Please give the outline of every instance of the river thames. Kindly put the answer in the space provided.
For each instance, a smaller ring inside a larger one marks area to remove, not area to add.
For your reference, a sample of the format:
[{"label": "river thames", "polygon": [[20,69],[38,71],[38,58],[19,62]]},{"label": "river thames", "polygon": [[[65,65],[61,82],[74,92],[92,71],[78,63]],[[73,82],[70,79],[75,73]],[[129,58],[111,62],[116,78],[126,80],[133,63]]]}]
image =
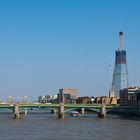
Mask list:
[{"label": "river thames", "polygon": [[0,140],[139,140],[140,136],[140,119],[136,118],[133,118],[115,115],[108,115],[107,118],[102,118],[102,119],[97,117],[96,114],[87,114],[83,116],[79,117],[70,117],[68,113],[65,119],[59,119],[57,118],[57,114],[51,114],[47,112],[42,112],[34,113],[36,112],[32,112],[27,115],[22,114],[20,119],[19,120],[13,119],[12,113],[0,113]]}]

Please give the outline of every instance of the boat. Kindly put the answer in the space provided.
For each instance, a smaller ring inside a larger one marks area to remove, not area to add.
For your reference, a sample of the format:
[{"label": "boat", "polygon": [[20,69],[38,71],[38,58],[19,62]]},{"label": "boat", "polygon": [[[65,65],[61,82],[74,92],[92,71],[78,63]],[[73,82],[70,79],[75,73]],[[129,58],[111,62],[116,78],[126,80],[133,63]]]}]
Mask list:
[{"label": "boat", "polygon": [[73,111],[69,114],[72,116],[76,117],[77,116],[81,116],[81,114],[80,113],[76,111]]}]

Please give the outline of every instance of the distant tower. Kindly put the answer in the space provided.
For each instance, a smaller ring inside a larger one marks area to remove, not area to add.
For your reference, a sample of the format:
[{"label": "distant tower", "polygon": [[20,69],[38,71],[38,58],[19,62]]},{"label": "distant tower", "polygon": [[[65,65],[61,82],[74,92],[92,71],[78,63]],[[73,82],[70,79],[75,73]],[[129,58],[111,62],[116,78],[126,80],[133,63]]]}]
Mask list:
[{"label": "distant tower", "polygon": [[127,67],[126,56],[126,52],[127,51],[123,50],[123,44],[122,46],[123,38],[123,32],[119,32],[120,42],[120,46],[118,50],[116,52],[115,63],[113,75],[112,86],[112,88],[114,88],[115,97],[119,97],[119,92],[120,90],[128,87],[128,74]]}]

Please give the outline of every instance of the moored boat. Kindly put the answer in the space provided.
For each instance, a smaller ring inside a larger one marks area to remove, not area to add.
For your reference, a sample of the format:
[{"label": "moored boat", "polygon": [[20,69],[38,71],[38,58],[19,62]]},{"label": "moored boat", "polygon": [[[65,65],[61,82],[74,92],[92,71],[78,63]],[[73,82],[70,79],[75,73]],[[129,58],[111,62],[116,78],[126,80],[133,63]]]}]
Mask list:
[{"label": "moored boat", "polygon": [[72,111],[70,114],[72,116],[76,116],[74,117],[78,116],[82,116],[81,115],[80,113],[76,111]]}]

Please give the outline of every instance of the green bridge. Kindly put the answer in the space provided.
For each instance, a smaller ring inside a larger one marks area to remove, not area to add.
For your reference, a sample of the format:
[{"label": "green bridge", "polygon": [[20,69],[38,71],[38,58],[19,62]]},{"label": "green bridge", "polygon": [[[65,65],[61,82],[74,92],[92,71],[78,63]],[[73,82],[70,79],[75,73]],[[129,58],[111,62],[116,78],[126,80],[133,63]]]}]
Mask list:
[{"label": "green bridge", "polygon": [[36,108],[40,109],[49,110],[53,113],[57,113],[59,118],[64,118],[66,112],[75,111],[75,110],[83,114],[86,112],[84,111],[92,111],[97,113],[99,117],[105,117],[107,113],[112,112],[116,114],[120,113],[122,114],[135,115],[140,116],[140,108],[129,107],[113,106],[109,106],[93,104],[60,104],[44,104],[26,103],[8,103],[4,104],[0,103],[0,110],[4,110],[8,112],[8,111],[13,112],[14,116],[14,118],[20,118],[20,113],[21,113],[25,112],[23,113],[27,114],[27,112]]},{"label": "green bridge", "polygon": [[16,118],[19,118],[21,112],[25,112],[26,115],[28,111],[31,110],[36,109],[34,108],[43,109],[50,110],[55,113],[58,113],[59,118],[64,118],[64,113],[71,111],[77,110],[78,111],[82,114],[84,114],[84,111],[92,111],[98,113],[98,115],[103,116],[103,118],[106,114],[107,113],[111,110],[112,110],[113,106],[94,105],[94,104],[89,105],[83,104],[38,104],[30,103],[22,104],[16,103],[14,104],[10,103],[12,104],[8,103],[10,104],[0,104],[0,110],[8,110],[6,111],[12,110],[14,114],[15,119]]}]

